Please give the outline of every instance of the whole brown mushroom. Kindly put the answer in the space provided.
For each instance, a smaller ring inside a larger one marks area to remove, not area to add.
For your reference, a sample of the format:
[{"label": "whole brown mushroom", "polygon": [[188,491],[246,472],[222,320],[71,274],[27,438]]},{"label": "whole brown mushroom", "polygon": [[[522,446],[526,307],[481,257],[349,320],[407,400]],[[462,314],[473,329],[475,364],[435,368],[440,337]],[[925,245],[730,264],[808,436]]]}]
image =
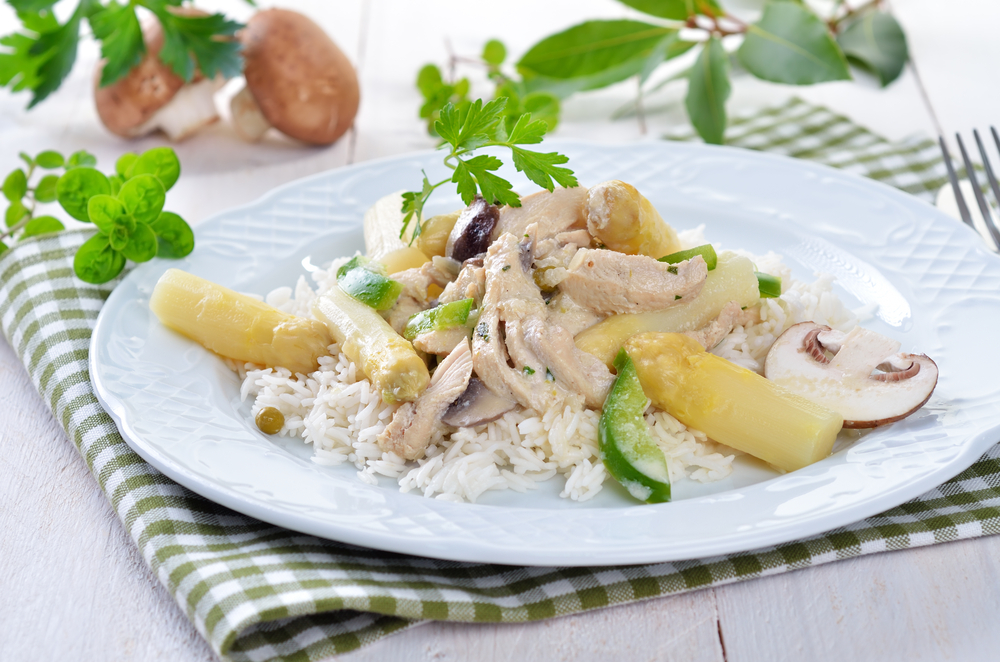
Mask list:
[{"label": "whole brown mushroom", "polygon": [[233,98],[231,103],[232,117],[237,133],[245,140],[256,141],[272,126],[288,136],[309,143],[323,145],[334,143],[352,124],[359,104],[359,89],[355,71],[349,60],[320,27],[306,16],[285,9],[270,9],[257,13],[239,34],[243,49],[246,87]]},{"label": "whole brown mushroom", "polygon": [[[180,141],[219,119],[213,96],[222,82],[208,79],[197,72],[192,82],[187,83],[158,58],[164,42],[162,27],[154,18],[143,24],[143,37],[147,52],[144,58],[122,78],[110,85],[101,88],[100,83],[104,62],[99,63],[95,76],[95,101],[98,114],[106,128],[117,135],[128,138],[140,137],[158,130],[164,131],[172,141]],[[188,15],[206,15],[191,8],[176,8],[176,12]]]}]

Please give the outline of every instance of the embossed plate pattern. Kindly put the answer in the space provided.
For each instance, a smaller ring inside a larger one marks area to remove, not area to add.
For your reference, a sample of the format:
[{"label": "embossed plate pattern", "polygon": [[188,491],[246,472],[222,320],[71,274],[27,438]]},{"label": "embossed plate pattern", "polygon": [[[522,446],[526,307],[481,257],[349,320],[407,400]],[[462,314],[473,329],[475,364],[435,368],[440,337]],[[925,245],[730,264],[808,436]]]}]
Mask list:
[{"label": "embossed plate pattern", "polygon": [[[238,379],[212,354],[161,327],[149,313],[148,297],[161,272],[174,265],[241,291],[260,292],[295,283],[307,255],[317,264],[363,247],[361,219],[366,208],[386,193],[415,186],[424,167],[431,175],[443,175],[439,155],[426,152],[326,172],[283,186],[254,203],[214,217],[197,227],[197,250],[179,263],[156,261],[139,266],[113,291],[98,320],[91,347],[92,376],[100,399],[118,423],[125,439],[141,456],[180,484],[235,510],[290,529],[378,549],[456,560],[531,565],[604,565],[679,560],[747,550],[820,533],[896,506],[957,474],[1000,438],[1000,352],[991,349],[1000,315],[1000,259],[984,250],[972,231],[921,202],[886,186],[818,165],[760,153],[692,144],[660,143],[613,146],[559,142],[584,185],[616,177],[634,183],[678,229],[705,223],[709,240],[762,253],[773,250],[783,255],[799,279],[824,271],[838,277],[838,293],[851,305],[879,303],[877,317],[865,325],[902,341],[905,350],[928,353],[939,363],[941,376],[935,396],[917,415],[868,435],[809,468],[780,476],[748,460],[739,459],[732,478],[706,486],[679,482],[673,504],[635,506],[611,480],[596,499],[581,504],[558,498],[560,477],[527,494],[490,492],[477,504],[457,504],[401,493],[393,480],[374,486],[361,482],[353,466],[325,467],[310,463],[311,449],[298,440],[266,438],[253,427],[247,403],[240,403]],[[440,196],[429,211],[435,213],[460,206],[456,197]],[[523,191],[535,190],[522,176],[506,174]]]}]

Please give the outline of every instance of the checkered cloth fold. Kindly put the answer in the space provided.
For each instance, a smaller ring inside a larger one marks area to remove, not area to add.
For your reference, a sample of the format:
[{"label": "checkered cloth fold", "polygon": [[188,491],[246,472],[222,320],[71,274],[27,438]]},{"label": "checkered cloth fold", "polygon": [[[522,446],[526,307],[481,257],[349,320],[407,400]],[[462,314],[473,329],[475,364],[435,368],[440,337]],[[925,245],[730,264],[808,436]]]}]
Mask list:
[{"label": "checkered cloth fold", "polygon": [[[431,560],[364,549],[288,531],[233,512],[174,484],[131,451],[93,395],[87,364],[89,339],[100,308],[114,284],[90,287],[72,276],[72,255],[88,234],[70,231],[21,243],[0,258],[0,326],[44,398],[84,458],[153,571],[215,651],[231,660],[316,660],[356,648],[426,619],[484,622],[515,622],[540,619],[779,573],[859,555],[1000,533],[1000,447],[995,447],[961,475],[915,500],[874,517],[812,538],[740,554],[680,562],[609,568],[528,568]],[[890,143],[836,114],[796,100],[731,122],[729,144],[815,160],[883,181],[928,200],[946,180],[935,143],[922,138]]]}]

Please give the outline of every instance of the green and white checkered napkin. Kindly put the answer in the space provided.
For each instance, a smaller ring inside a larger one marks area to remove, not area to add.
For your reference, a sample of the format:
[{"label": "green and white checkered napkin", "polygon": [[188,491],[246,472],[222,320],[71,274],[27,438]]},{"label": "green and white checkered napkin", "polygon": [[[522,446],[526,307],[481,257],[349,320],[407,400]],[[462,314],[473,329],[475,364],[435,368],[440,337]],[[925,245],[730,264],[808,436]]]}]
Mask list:
[{"label": "green and white checkered napkin", "polygon": [[[0,258],[0,320],[4,334],[26,366],[35,384],[82,454],[150,566],[200,632],[221,656],[235,660],[315,660],[353,649],[425,619],[485,622],[514,622],[545,618],[763,576],[856,556],[1000,533],[1000,447],[995,447],[964,473],[921,497],[878,516],[809,539],[736,555],[653,565],[607,568],[525,568],[439,561],[368,550],[288,531],[229,511],[171,482],[131,451],[96,400],[88,378],[88,345],[95,319],[112,286],[91,287],[74,278],[70,264],[76,247],[88,236],[78,231],[27,241]],[[925,139],[891,143],[826,110],[795,101],[731,123],[729,144],[811,159],[878,179],[928,200],[946,180],[935,143]]]}]

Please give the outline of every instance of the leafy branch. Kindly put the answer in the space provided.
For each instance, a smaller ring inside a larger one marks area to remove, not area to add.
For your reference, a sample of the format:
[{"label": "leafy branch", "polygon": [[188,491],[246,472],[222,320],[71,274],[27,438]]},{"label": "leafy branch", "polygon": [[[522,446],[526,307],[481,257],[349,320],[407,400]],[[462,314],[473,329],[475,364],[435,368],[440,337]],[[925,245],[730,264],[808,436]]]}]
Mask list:
[{"label": "leafy branch", "polygon": [[[104,283],[116,277],[124,268],[126,261],[145,262],[155,257],[180,258],[190,253],[194,246],[194,236],[190,227],[179,215],[163,210],[166,193],[176,182],[180,174],[180,164],[173,149],[159,146],[139,155],[127,153],[117,160],[115,173],[107,176],[95,169],[96,158],[83,150],[67,157],[55,151],[45,150],[33,158],[25,153],[19,154],[27,167],[14,169],[4,180],[2,191],[9,204],[5,213],[6,230],[0,232],[0,255],[8,249],[3,239],[24,240],[35,236],[65,230],[63,222],[51,215],[35,216],[39,204],[57,202],[68,215],[77,220],[94,224],[99,232],[81,245],[74,258],[74,271],[81,280],[91,283]],[[42,171],[63,171],[61,175],[49,172],[32,185],[33,176]]]},{"label": "leafy branch", "polygon": [[[454,72],[460,64],[486,68],[488,78],[496,84],[495,97],[508,96],[523,104],[528,99],[546,106],[550,128],[558,122],[561,100],[578,93],[601,88],[635,77],[638,83],[637,108],[643,97],[678,79],[689,83],[684,105],[696,131],[707,142],[722,143],[727,122],[725,105],[731,89],[730,78],[734,60],[751,75],[769,81],[797,86],[851,79],[849,64],[872,73],[886,87],[900,76],[908,58],[907,40],[897,21],[882,8],[882,0],[862,2],[839,0],[823,18],[803,0],[768,0],[756,21],[746,22],[726,11],[717,0],[619,0],[619,2],[647,15],[650,20],[589,20],[536,42],[515,64],[515,73],[502,69],[507,51],[497,39],[488,42],[480,59],[450,56],[448,70]],[[468,104],[469,79],[445,79],[436,65],[425,65],[418,78],[418,86],[425,99],[420,113],[432,130],[436,115],[446,103]],[[650,87],[648,81],[660,66],[693,50],[693,61],[682,75],[673,76]],[[512,116],[531,109],[513,108]]]},{"label": "leafy branch", "polygon": [[456,184],[457,191],[467,206],[479,194],[492,203],[517,207],[521,205],[519,195],[512,190],[512,184],[494,173],[504,164],[500,158],[490,155],[472,155],[479,149],[492,147],[510,149],[514,167],[531,181],[551,192],[557,183],[565,188],[579,185],[571,169],[561,166],[569,161],[567,156],[554,152],[545,153],[528,150],[521,146],[541,143],[549,125],[543,120],[533,120],[530,113],[520,114],[511,121],[507,109],[509,102],[508,97],[500,97],[485,104],[481,99],[458,106],[449,100],[439,111],[433,129],[443,139],[439,148],[447,151],[443,164],[453,171],[451,176],[432,184],[424,172],[421,190],[404,193],[402,211],[405,215],[400,236],[404,236],[411,222],[415,223],[412,238],[420,236],[424,207],[431,194],[438,188],[450,182]]},{"label": "leafy branch", "polygon": [[136,10],[142,8],[152,13],[160,24],[164,38],[159,58],[185,81],[190,83],[197,70],[210,78],[218,74],[229,76],[237,75],[242,70],[238,44],[232,37],[242,25],[219,14],[196,16],[182,10],[182,0],[129,0],[124,4],[111,0],[79,0],[67,22],[59,24],[52,10],[58,0],[5,0],[16,12],[22,24],[21,30],[0,38],[0,87],[8,87],[14,92],[27,90],[33,93],[28,108],[32,108],[55,91],[69,74],[75,62],[84,20],[88,23],[95,39],[101,43],[101,55],[106,61],[101,75],[100,86],[107,86],[122,78],[146,56],[147,49]]}]

